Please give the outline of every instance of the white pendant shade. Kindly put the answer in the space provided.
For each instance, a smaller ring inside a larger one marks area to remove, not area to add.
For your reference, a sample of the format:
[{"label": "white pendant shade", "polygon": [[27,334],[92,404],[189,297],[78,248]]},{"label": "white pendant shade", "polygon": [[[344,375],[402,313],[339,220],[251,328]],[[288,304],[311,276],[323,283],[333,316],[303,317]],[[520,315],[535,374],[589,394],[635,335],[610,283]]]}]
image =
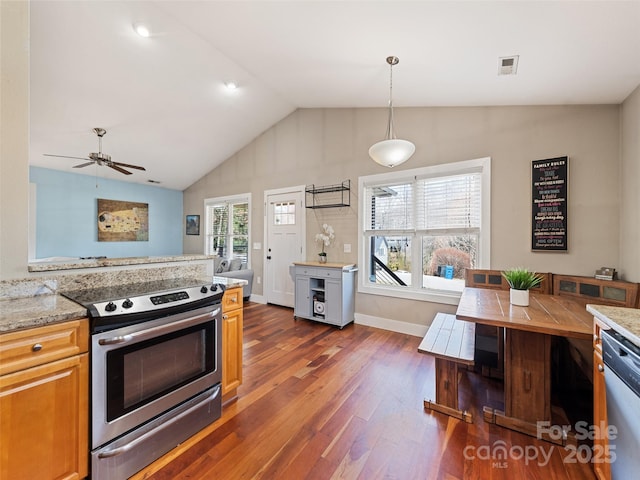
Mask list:
[{"label": "white pendant shade", "polygon": [[412,156],[415,151],[415,145],[409,141],[400,139],[396,139],[394,131],[394,124],[392,86],[392,79],[393,65],[399,64],[399,59],[393,55],[385,59],[390,66],[390,71],[388,121],[386,139],[376,143],[369,148],[369,156],[377,163],[383,166],[391,168],[406,161]]},{"label": "white pendant shade", "polygon": [[391,168],[404,162],[410,158],[415,151],[415,145],[409,141],[400,139],[388,139],[376,143],[369,148],[369,156],[377,163],[383,166]]}]

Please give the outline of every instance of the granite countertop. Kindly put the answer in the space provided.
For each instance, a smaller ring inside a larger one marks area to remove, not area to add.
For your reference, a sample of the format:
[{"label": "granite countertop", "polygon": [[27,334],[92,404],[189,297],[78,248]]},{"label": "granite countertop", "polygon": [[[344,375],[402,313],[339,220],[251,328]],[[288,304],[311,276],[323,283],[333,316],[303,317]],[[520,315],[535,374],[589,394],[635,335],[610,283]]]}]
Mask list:
[{"label": "granite countertop", "polygon": [[[7,298],[0,301],[0,334],[16,330],[36,327],[87,317],[87,309],[81,305],[74,302],[58,294],[43,294],[17,298]],[[241,287],[247,284],[247,280],[213,276],[212,283],[221,283],[227,288]]]},{"label": "granite countertop", "polygon": [[301,266],[316,267],[327,268],[331,268],[350,269],[356,266],[352,263],[341,263],[333,262],[321,263],[317,261],[302,261],[300,262],[294,262],[294,265]]},{"label": "granite countertop", "polygon": [[248,284],[248,281],[243,279],[238,279],[229,277],[225,277],[213,276],[213,283],[218,283],[223,285],[227,288],[241,287]]},{"label": "granite countertop", "polygon": [[623,335],[633,343],[640,347],[640,309],[639,309],[589,304],[585,308],[596,317],[614,330]]},{"label": "granite countertop", "polygon": [[137,265],[176,262],[213,259],[213,256],[205,255],[197,255],[182,255],[162,256],[140,257],[106,258],[99,257],[95,258],[77,259],[67,259],[59,261],[49,261],[28,263],[28,272],[41,272],[62,270],[83,269],[105,267]]},{"label": "granite countertop", "polygon": [[21,329],[32,328],[66,321],[86,317],[87,313],[86,308],[60,295],[52,294],[48,295],[40,295],[29,297],[0,300],[0,333]]}]

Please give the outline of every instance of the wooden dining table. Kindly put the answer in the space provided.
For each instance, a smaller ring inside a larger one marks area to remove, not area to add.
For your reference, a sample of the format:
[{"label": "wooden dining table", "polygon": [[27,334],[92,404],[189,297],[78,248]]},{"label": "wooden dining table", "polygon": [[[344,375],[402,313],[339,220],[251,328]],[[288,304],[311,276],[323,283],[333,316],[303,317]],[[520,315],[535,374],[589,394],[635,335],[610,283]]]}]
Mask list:
[{"label": "wooden dining table", "polygon": [[481,324],[504,328],[504,412],[485,406],[483,413],[485,421],[496,424],[534,436],[538,436],[562,444],[567,439],[545,438],[546,433],[541,435],[540,422],[551,422],[551,352],[553,336],[567,337],[589,340],[593,334],[593,316],[585,310],[585,305],[565,296],[531,293],[528,307],[510,305],[508,290],[464,287],[456,313],[456,318]]}]

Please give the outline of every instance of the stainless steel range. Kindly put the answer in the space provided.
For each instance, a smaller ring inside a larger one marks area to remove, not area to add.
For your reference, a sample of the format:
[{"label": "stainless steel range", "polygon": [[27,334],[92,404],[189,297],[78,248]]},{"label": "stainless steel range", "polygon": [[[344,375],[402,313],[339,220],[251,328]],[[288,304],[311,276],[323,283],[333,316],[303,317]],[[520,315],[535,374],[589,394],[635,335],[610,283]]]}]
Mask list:
[{"label": "stainless steel range", "polygon": [[67,297],[85,306],[88,310],[91,334],[91,480],[128,478],[221,416],[221,301],[224,291],[222,285],[187,279],[175,279],[64,293]]}]

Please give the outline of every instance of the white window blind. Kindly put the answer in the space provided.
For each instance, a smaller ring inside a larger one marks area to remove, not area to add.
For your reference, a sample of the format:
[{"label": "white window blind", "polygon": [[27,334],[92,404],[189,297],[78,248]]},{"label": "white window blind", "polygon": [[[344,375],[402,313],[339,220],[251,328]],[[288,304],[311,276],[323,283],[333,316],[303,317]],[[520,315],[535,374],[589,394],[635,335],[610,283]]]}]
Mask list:
[{"label": "white window blind", "polygon": [[396,231],[402,231],[413,229],[413,211],[414,187],[413,183],[402,183],[402,184],[366,187],[366,202],[369,207],[369,215],[370,221],[366,227],[366,230],[385,231],[389,232]]},{"label": "white window blind", "polygon": [[249,216],[249,203],[245,197],[232,200],[218,201],[210,200],[206,202],[206,246],[205,250],[207,254],[215,254],[227,258],[241,258],[248,262]]},{"label": "white window blind", "polygon": [[479,173],[422,179],[416,182],[417,197],[417,229],[428,231],[434,230],[447,231],[479,229],[481,220],[481,177]]}]

